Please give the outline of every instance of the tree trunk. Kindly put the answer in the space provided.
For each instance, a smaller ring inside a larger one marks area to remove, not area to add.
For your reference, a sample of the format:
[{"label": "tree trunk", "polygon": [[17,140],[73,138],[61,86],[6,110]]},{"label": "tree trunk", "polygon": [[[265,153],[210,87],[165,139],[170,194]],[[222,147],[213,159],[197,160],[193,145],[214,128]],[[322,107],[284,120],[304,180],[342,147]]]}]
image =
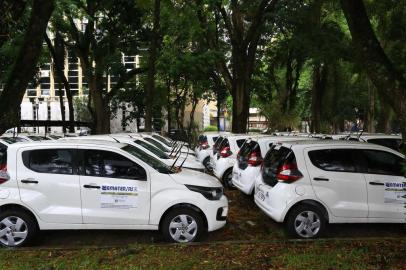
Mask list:
[{"label": "tree trunk", "polygon": [[399,121],[403,136],[403,142],[406,142],[406,113],[406,84],[405,71],[396,67],[386,54],[377,38],[369,20],[364,4],[362,0],[341,0],[340,2],[350,30],[357,57],[359,58],[369,77],[376,87],[380,97],[385,102],[391,106]]},{"label": "tree trunk", "polygon": [[146,109],[145,120],[145,131],[149,132],[152,131],[152,125],[153,103],[155,91],[155,84],[156,62],[158,51],[159,36],[160,22],[160,0],[154,0],[154,20],[153,25],[152,38],[149,53],[149,59],[147,81],[146,88],[145,111]]},{"label": "tree trunk", "polygon": [[91,132],[94,134],[110,134],[110,119],[111,113],[109,104],[106,103],[103,97],[102,91],[100,91],[99,87],[103,87],[99,84],[103,77],[97,76],[92,76],[89,83],[89,91],[91,99],[91,103],[93,111],[93,118],[94,124],[93,122],[94,127]]},{"label": "tree trunk", "polygon": [[313,86],[312,91],[311,114],[311,132],[320,133],[321,129],[322,102],[327,82],[328,70],[326,64],[316,64],[313,71]]},{"label": "tree trunk", "polygon": [[370,81],[371,80],[367,79],[368,91],[368,103],[369,105],[367,109],[367,124],[368,124],[367,128],[368,132],[373,133],[375,133],[375,89],[371,86]]},{"label": "tree trunk", "polygon": [[171,82],[169,78],[166,83],[167,89],[167,112],[168,130],[168,134],[170,133],[172,121],[171,112],[172,105],[171,98]]},{"label": "tree trunk", "polygon": [[6,80],[5,86],[0,96],[0,135],[8,129],[15,126],[18,126],[20,121],[20,106],[29,82],[34,76],[36,71],[36,67],[43,45],[43,39],[47,26],[50,17],[54,8],[54,1],[50,0],[34,0],[32,8],[31,15],[24,39],[10,73]]}]

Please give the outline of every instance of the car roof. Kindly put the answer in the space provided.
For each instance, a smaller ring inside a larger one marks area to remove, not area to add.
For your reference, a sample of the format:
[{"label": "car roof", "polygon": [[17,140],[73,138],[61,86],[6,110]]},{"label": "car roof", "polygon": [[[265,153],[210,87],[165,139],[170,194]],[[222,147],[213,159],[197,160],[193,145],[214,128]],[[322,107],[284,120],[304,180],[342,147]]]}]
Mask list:
[{"label": "car roof", "polygon": [[302,140],[298,140],[300,141],[296,141],[282,142],[281,144],[288,147],[301,147],[305,148],[308,147],[321,147],[328,146],[357,147],[364,147],[362,148],[381,150],[393,152],[400,154],[400,153],[390,148],[374,144],[362,142],[355,141],[329,140],[308,140],[304,141]]},{"label": "car roof", "polygon": [[48,146],[55,147],[73,146],[77,145],[84,146],[103,146],[110,147],[121,148],[127,145],[128,144],[102,140],[96,140],[98,139],[90,140],[69,139],[63,140],[52,141],[30,142],[23,142],[10,145],[9,148],[21,148],[29,146]]}]

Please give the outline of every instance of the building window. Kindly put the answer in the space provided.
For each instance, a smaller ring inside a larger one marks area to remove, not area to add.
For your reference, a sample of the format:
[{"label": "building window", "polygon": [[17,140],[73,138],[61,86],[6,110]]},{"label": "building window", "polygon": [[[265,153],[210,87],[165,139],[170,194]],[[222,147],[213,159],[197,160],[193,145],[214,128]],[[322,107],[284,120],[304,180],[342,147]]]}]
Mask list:
[{"label": "building window", "polygon": [[51,120],[51,106],[48,105],[47,108],[47,119],[50,120]]}]

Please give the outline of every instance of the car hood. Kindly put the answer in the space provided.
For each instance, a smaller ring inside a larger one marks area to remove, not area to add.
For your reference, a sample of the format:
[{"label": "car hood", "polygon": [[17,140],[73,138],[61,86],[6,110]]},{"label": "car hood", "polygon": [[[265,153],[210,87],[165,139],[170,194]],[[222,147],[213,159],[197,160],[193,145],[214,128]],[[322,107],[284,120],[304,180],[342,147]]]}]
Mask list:
[{"label": "car hood", "polygon": [[219,180],[214,177],[207,174],[196,171],[183,168],[182,169],[179,173],[173,174],[170,175],[173,180],[179,184],[184,184],[200,186],[207,187],[222,187],[222,185]]},{"label": "car hood", "polygon": [[183,162],[185,160],[181,157],[181,159],[180,157],[176,163],[176,166],[180,166],[183,163],[183,167],[182,165],[183,168],[197,169],[204,170],[205,168],[202,164],[193,159],[189,159],[188,157],[184,163]]}]

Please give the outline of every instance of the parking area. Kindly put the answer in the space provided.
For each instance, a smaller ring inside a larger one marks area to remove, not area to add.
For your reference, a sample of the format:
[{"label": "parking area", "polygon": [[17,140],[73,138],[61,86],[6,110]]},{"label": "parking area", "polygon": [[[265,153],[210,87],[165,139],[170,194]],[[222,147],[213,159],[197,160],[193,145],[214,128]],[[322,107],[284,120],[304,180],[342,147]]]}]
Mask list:
[{"label": "parking area", "polygon": [[[283,240],[287,239],[283,225],[275,222],[256,207],[251,197],[244,195],[237,190],[232,190],[227,192],[230,205],[229,219],[227,225],[222,229],[208,234],[203,241],[207,243],[211,242],[246,241],[263,242]],[[37,245],[46,248],[78,248],[92,246],[104,247],[105,246],[126,246],[134,244],[161,243],[166,243],[160,233],[155,231],[131,231],[99,230],[84,230],[82,231],[43,231],[38,240]],[[367,240],[373,238],[387,239],[388,238],[406,239],[406,226],[403,224],[356,224],[333,224],[329,226],[329,233],[325,236],[327,239],[334,238],[350,239],[354,238]]]}]

